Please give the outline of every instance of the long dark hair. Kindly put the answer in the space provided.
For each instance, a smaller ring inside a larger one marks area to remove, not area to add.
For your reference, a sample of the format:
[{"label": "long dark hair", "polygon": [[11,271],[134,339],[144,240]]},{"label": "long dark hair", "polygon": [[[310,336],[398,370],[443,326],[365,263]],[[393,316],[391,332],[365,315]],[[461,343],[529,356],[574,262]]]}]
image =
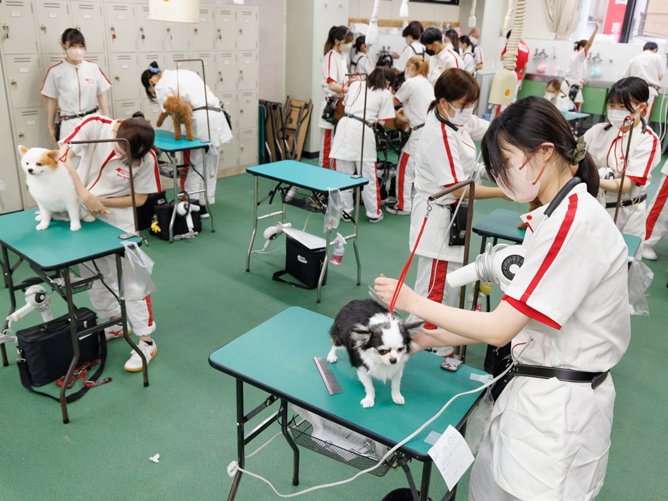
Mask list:
[{"label": "long dark hair", "polygon": [[480,96],[480,88],[475,78],[469,73],[462,69],[456,68],[449,68],[440,75],[434,87],[435,100],[430,104],[429,111],[436,108],[441,98],[451,103],[460,99],[466,98],[464,105],[477,102]]},{"label": "long dark hair", "polygon": [[356,53],[359,53],[363,45],[365,45],[365,36],[363,35],[359,35],[355,41],[354,46]]},{"label": "long dark hair", "polygon": [[444,33],[444,37],[448,38],[451,42],[453,46],[454,51],[458,54],[459,52],[459,37],[456,31],[452,29],[450,29]]},{"label": "long dark hair", "polygon": [[[531,96],[520,99],[511,105],[492,121],[482,140],[482,153],[486,169],[491,179],[507,181],[506,167],[507,161],[505,153],[509,144],[529,155],[535,151],[544,143],[552,143],[556,154],[560,156],[566,169],[572,164],[576,146],[576,141],[568,123],[560,111],[549,101],[536,96]],[[588,192],[597,197],[599,186],[599,175],[594,161],[588,152],[579,163],[576,175],[586,183]]]},{"label": "long dark hair", "polygon": [[415,41],[419,41],[424,30],[422,24],[418,21],[412,21],[403,29],[402,33],[402,37],[407,37],[409,34]]},{"label": "long dark hair", "polygon": [[[145,118],[142,112],[138,111],[133,114],[132,118],[121,122],[116,134],[116,138],[123,138],[128,141],[130,151],[125,151],[126,161],[125,163],[130,166],[134,166],[138,165],[151,149],[153,145],[155,137],[155,133],[153,128]],[[126,150],[128,146],[125,142],[121,142],[121,147]]]},{"label": "long dark hair", "polygon": [[367,83],[369,90],[381,90],[387,88],[387,82],[390,82],[390,86],[394,85],[396,74],[393,69],[385,66],[378,66],[367,76]]},{"label": "long dark hair", "polygon": [[158,73],[160,69],[158,63],[154,61],[150,63],[149,68],[153,68],[154,71],[151,71],[151,69],[147,69],[142,72],[141,77],[141,82],[150,101],[156,102],[156,97],[153,92],[151,83],[149,82],[150,78],[154,76]]},{"label": "long dark hair", "polygon": [[632,101],[639,103],[647,103],[650,97],[648,84],[644,79],[637,77],[628,77],[617,81],[612,86],[606,98],[605,103],[606,108],[610,103],[617,104],[623,104],[627,111],[634,112]]},{"label": "long dark hair", "polygon": [[333,49],[337,40],[344,42],[351,42],[353,38],[353,35],[349,28],[345,26],[332,26],[329,31],[327,40],[324,46],[324,50],[323,54],[327,54],[331,50]]},{"label": "long dark hair", "polygon": [[62,32],[61,41],[66,47],[69,41],[70,46],[81,44],[84,48],[86,47],[84,35],[78,29],[74,28],[69,28]]}]

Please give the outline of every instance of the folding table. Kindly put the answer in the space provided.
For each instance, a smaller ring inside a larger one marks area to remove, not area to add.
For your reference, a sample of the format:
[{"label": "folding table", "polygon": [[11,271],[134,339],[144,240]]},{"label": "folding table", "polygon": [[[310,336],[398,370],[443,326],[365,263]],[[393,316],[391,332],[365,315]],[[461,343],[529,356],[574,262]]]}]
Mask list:
[{"label": "folding table", "polygon": [[[246,266],[246,271],[250,271],[250,259],[259,221],[281,215],[284,224],[287,204],[281,194],[280,188],[283,184],[309,190],[316,196],[328,193],[330,189],[338,189],[342,191],[355,189],[355,215],[351,215],[354,225],[353,233],[345,237],[346,241],[352,238],[357,264],[357,285],[361,284],[361,265],[357,243],[359,215],[360,188],[370,182],[365,178],[351,175],[291,160],[276,162],[247,168],[247,172],[254,176],[254,211],[253,230],[247,253]],[[258,207],[266,199],[272,200],[277,192],[281,197],[282,209],[258,217]],[[331,230],[325,233],[326,247],[326,258],[323,264],[319,278],[317,290],[317,302],[320,303],[322,286],[330,256]],[[258,202],[259,177],[270,179],[279,183],[264,200]]]},{"label": "folding table", "polygon": [[189,196],[202,193],[205,193],[205,204],[211,224],[211,232],[215,231],[214,226],[213,215],[210,209],[208,199],[208,189],[207,185],[208,173],[206,154],[211,146],[210,142],[200,140],[195,138],[192,142],[185,139],[175,140],[173,132],[162,130],[156,130],[155,135],[154,146],[167,154],[172,166],[171,172],[161,169],[162,174],[173,178],[174,190],[175,209],[172,213],[169,229],[169,241],[173,244],[173,228],[176,216],[176,205],[181,194],[179,179],[185,176],[179,174],[179,167],[184,167],[190,164],[178,165],[176,159],[176,153],[192,150],[203,149],[203,166],[202,173],[204,180],[204,189],[190,192],[187,192]]},{"label": "folding table", "polygon": [[[292,437],[288,415],[288,402],[392,448],[410,435],[439,411],[454,395],[481,387],[481,382],[470,377],[485,374],[464,364],[454,373],[442,370],[434,361],[435,355],[423,352],[412,356],[406,365],[401,384],[401,391],[406,403],[399,406],[392,401],[389,386],[374,380],[376,391],[375,406],[364,409],[360,403],[365,394],[363,386],[349,362],[347,354],[341,352],[338,362],[330,365],[344,392],[330,396],[313,357],[325,357],[330,349],[329,330],[333,322],[331,318],[297,307],[287,309],[214,352],[209,358],[210,366],[236,378],[237,421],[236,425],[238,465],[245,469],[246,446],[276,421],[280,423],[282,432],[293,451],[293,486],[299,483],[299,450]],[[419,501],[427,501],[433,461],[428,454],[431,444],[424,440],[434,432],[441,434],[450,425],[462,431],[470,413],[480,397],[479,392],[457,398],[438,419],[399,449],[398,463],[405,471],[416,501],[416,487],[407,465],[408,458],[423,462]],[[244,382],[271,394],[262,404],[246,414],[244,408],[243,386]],[[279,399],[280,407],[251,431],[245,431],[245,424]],[[233,501],[243,473],[237,470],[228,500]],[[444,499],[454,499],[454,490],[445,495]],[[325,475],[320,483],[332,481]]]},{"label": "folding table", "polygon": [[[85,262],[111,255],[115,256],[118,280],[122,285],[122,272],[121,259],[125,249],[119,236],[126,233],[111,225],[98,219],[91,223],[83,222],[80,231],[70,231],[70,222],[52,220],[48,229],[40,231],[36,231],[35,210],[30,210],[0,216],[0,245],[2,249],[2,258],[1,262],[6,286],[9,290],[11,307],[9,314],[13,313],[17,308],[15,292],[42,282],[67,301],[70,318],[74,318],[73,294],[87,290],[89,283],[102,278],[101,273],[91,278],[71,283],[70,268]],[[69,381],[77,365],[79,355],[78,334],[84,335],[118,324],[119,318],[101,323],[94,327],[78,333],[75,320],[71,322],[71,337],[74,354],[64,381]],[[118,300],[121,308],[121,319],[124,338],[141,357],[142,363],[144,387],[148,386],[147,363],[142,353],[128,334],[127,319],[125,302],[120,296]],[[13,275],[22,262],[27,262],[35,276],[15,285],[13,281]],[[69,423],[66,399],[66,385],[62,385],[60,392],[61,409],[64,423]],[[0,345],[4,367],[8,365],[5,344],[8,339],[2,339]],[[10,251],[18,256],[18,260],[12,265],[9,255]],[[140,239],[134,237],[125,241],[140,243]],[[6,320],[2,331],[7,328]]]}]

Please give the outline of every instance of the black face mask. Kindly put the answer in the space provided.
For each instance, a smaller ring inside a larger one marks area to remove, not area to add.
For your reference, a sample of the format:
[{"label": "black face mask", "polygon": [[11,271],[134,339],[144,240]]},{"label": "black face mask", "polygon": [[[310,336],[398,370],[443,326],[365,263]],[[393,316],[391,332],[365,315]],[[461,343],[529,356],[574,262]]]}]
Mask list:
[{"label": "black face mask", "polygon": [[430,56],[434,56],[435,54],[434,50],[430,49],[425,49],[426,54]]}]

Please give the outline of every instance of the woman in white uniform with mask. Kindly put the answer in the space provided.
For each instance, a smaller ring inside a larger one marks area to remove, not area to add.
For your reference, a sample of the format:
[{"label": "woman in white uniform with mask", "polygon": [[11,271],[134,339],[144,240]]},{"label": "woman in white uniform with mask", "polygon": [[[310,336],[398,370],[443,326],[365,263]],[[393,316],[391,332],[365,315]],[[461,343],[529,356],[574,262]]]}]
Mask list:
[{"label": "woman in white uniform with mask", "polygon": [[397,169],[396,192],[397,204],[392,207],[387,207],[387,212],[398,215],[410,215],[412,208],[413,188],[415,176],[415,152],[426,120],[429,107],[434,99],[434,89],[427,79],[429,64],[425,59],[419,56],[413,56],[408,60],[405,70],[406,80],[394,95],[395,100],[403,105],[399,111],[407,120],[410,127],[408,139],[402,148]]},{"label": "woman in white uniform with mask", "polygon": [[365,36],[359,36],[356,40],[354,45],[355,53],[351,62],[351,73],[358,72],[363,75],[369,75],[375,68],[375,66],[367,54],[368,48],[365,43]]},{"label": "woman in white uniform with mask", "polygon": [[[630,342],[630,320],[628,302],[628,250],[622,236],[595,197],[599,185],[596,167],[581,141],[576,143],[567,121],[556,108],[538,96],[518,100],[492,122],[481,144],[487,171],[510,198],[525,204],[537,196],[544,205],[521,218],[530,224],[524,240],[525,258],[496,310],[488,313],[462,310],[430,302],[404,285],[395,307],[440,326],[438,330],[418,334],[414,340],[422,349],[436,346],[487,343],[501,347],[512,340],[512,354],[517,360],[514,375],[493,406],[490,423],[471,473],[469,488],[470,501],[592,501],[603,487],[609,452],[615,394],[614,384],[608,371],[620,361]],[[377,293],[388,304],[396,287],[396,280],[380,277],[375,280]],[[571,168],[577,168],[578,179],[574,180]]]},{"label": "woman in white uniform with mask", "polygon": [[47,119],[48,129],[52,139],[57,141],[70,135],[86,116],[96,114],[98,109],[103,116],[109,116],[108,104],[105,92],[112,86],[110,82],[95,62],[83,59],[86,50],[84,37],[78,29],[68,28],[63,33],[61,37],[61,46],[66,54],[65,59],[48,69],[40,90],[42,95],[47,98]]},{"label": "woman in white uniform with mask", "polygon": [[459,42],[462,55],[462,68],[473,76],[475,77],[477,73],[475,56],[474,56],[472,43],[469,37],[464,35],[459,38]]},{"label": "woman in white uniform with mask", "polygon": [[345,26],[333,26],[329,31],[327,40],[324,47],[324,57],[321,64],[321,83],[325,96],[321,104],[318,125],[321,130],[321,141],[319,159],[319,166],[327,168],[335,168],[330,159],[335,126],[322,118],[329,97],[342,98],[344,92],[348,91],[344,87],[346,80],[347,65],[346,61],[352,47],[353,33]]},{"label": "woman in white uniform with mask", "polygon": [[[588,150],[597,165],[601,179],[600,183],[608,213],[614,218],[619,191],[622,191],[621,204],[617,219],[617,227],[623,233],[645,238],[647,213],[646,206],[646,189],[651,179],[651,171],[660,161],[660,148],[657,136],[645,122],[643,117],[647,114],[648,84],[638,77],[630,77],[618,81],[612,86],[606,99],[608,107],[608,123],[599,123],[590,128],[584,135]],[[629,153],[628,164],[624,160],[627,150],[631,120],[635,121]],[[622,174],[626,168],[624,186],[620,185]],[[629,116],[628,126],[624,121]]]},{"label": "woman in white uniform with mask", "polygon": [[[147,70],[142,73],[141,81],[150,100],[159,104],[163,112],[166,99],[171,96],[179,96],[193,107],[192,119],[194,137],[202,141],[210,141],[211,145],[206,153],[207,171],[206,185],[209,204],[215,204],[215,194],[220,156],[219,151],[221,145],[230,142],[233,136],[219,100],[207,85],[205,98],[203,80],[194,72],[185,69],[163,70],[153,61]],[[203,190],[205,182],[203,168],[205,154],[203,148],[184,153],[185,160],[190,162],[191,166],[188,171],[183,187],[186,192]],[[204,193],[193,195],[192,200],[200,204],[200,215],[207,217]],[[210,128],[210,139],[207,123],[207,102]]]},{"label": "woman in white uniform with mask", "polygon": [[[473,109],[479,98],[480,90],[476,80],[468,73],[461,69],[451,68],[440,76],[434,89],[435,100],[431,104],[415,153],[415,194],[411,216],[409,248],[413,250],[427,211],[428,197],[450,186],[469,179],[475,171],[477,152],[473,141],[481,139],[490,123],[473,115]],[[417,293],[434,301],[454,306],[457,301],[459,289],[454,290],[446,284],[446,274],[460,268],[464,257],[464,245],[448,246],[449,235],[446,231],[451,221],[450,206],[458,201],[464,191],[460,189],[431,204],[432,209],[416,252],[418,259],[417,277],[415,287]],[[503,197],[501,189],[475,185],[475,199]],[[434,325],[427,322],[426,329],[435,329]]]},{"label": "woman in white uniform with mask", "polygon": [[405,71],[408,60],[415,55],[426,57],[426,48],[420,41],[423,31],[423,27],[421,23],[417,21],[413,21],[406,26],[402,31],[402,35],[405,39],[406,45],[400,54],[392,52],[392,57],[397,60],[394,64],[394,69],[399,75]]},{"label": "woman in white uniform with mask", "polygon": [[[395,74],[393,70],[387,67],[378,67],[363,81],[352,82],[344,97],[345,115],[338,123],[332,147],[331,156],[336,170],[348,174],[360,174],[370,182],[362,188],[362,193],[366,215],[371,223],[380,222],[383,218],[377,174],[377,159],[375,133],[371,125],[377,123],[386,128],[394,128],[395,111],[393,104],[393,98],[390,90],[394,84]],[[341,192],[344,209],[348,214],[352,214],[353,206],[352,189]],[[365,127],[364,136],[364,156],[361,166],[362,152],[362,127]],[[364,111],[366,91],[366,117]],[[363,126],[363,117],[367,122]]]},{"label": "woman in white uniform with mask", "polygon": [[483,51],[480,45],[480,28],[474,27],[470,32],[468,36],[471,41],[472,45],[472,51],[474,55],[474,59],[476,64],[476,71],[480,71],[484,65],[483,55]]},{"label": "woman in white uniform with mask", "polygon": [[[73,178],[78,194],[89,211],[98,218],[125,232],[135,232],[129,175],[133,175],[136,206],[141,206],[147,201],[147,195],[161,191],[157,159],[151,148],[154,140],[154,131],[141,112],[136,112],[130,120],[115,120],[101,116],[89,117],[76,128],[71,135],[61,141],[61,157]],[[107,287],[98,280],[93,282],[89,294],[91,302],[100,317],[113,319],[121,316],[120,306],[114,295],[120,293],[114,255],[83,264],[79,267],[81,278],[88,278],[97,274],[96,267],[102,274]],[[127,315],[133,331],[139,338],[138,348],[142,351],[148,364],[157,353],[157,346],[151,336],[156,327],[153,317],[150,295],[140,301],[126,301]],[[141,357],[133,350],[124,367],[129,373],[142,371]],[[68,149],[67,142],[123,138],[129,142],[129,146],[124,142],[110,142],[94,144],[74,144]],[[122,328],[111,327],[104,330],[108,340],[123,337]],[[81,161],[76,170],[71,160],[76,155],[81,155]]]},{"label": "woman in white uniform with mask", "polygon": [[[428,79],[431,84],[435,85],[437,80],[443,72],[450,68],[461,68],[462,61],[459,53],[454,50],[450,43],[444,42],[443,36],[438,29],[431,27],[425,30],[420,40],[426,48],[426,53],[430,56],[429,63],[429,72]],[[451,42],[448,38],[446,41]]]}]

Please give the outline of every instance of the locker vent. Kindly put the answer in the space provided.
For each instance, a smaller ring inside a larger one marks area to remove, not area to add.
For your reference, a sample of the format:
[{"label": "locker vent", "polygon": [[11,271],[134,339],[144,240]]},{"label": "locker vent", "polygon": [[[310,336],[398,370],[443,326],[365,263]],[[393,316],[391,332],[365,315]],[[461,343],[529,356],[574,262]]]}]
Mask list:
[{"label": "locker vent", "polygon": [[94,10],[94,5],[90,4],[79,4],[79,9],[84,10]]},{"label": "locker vent", "polygon": [[23,111],[21,112],[21,116],[24,117],[37,116],[39,113],[39,111],[35,110],[31,110],[29,111]]},{"label": "locker vent", "polygon": [[251,58],[253,57],[253,53],[251,52],[247,53],[242,53],[242,54],[243,57],[247,57]]},{"label": "locker vent", "polygon": [[224,15],[227,15],[232,16],[232,12],[231,10],[227,10],[223,9],[222,11],[221,9],[221,13]]},{"label": "locker vent", "polygon": [[14,57],[13,59],[14,63],[31,63],[32,61],[31,57],[27,56],[29,57]]},{"label": "locker vent", "polygon": [[128,61],[132,60],[133,55],[120,55],[116,56],[119,61]]},{"label": "locker vent", "polygon": [[143,12],[148,13],[149,11],[149,7],[142,7]]},{"label": "locker vent", "polygon": [[127,11],[128,9],[128,7],[127,6],[119,5],[114,5],[113,8],[113,10],[118,11]]},{"label": "locker vent", "polygon": [[8,0],[5,2],[8,7],[22,7],[24,6],[24,2],[23,1],[13,0]]},{"label": "locker vent", "polygon": [[208,14],[208,10],[204,9],[200,9],[200,13],[201,15],[206,14]]},{"label": "locker vent", "polygon": [[121,103],[121,107],[125,108],[132,107],[136,104],[133,102],[124,102],[126,103]]},{"label": "locker vent", "polygon": [[46,3],[46,2],[42,5],[46,8],[51,9],[60,9],[61,7],[62,6],[58,3]]},{"label": "locker vent", "polygon": [[252,16],[252,11],[242,11],[242,16]]}]

